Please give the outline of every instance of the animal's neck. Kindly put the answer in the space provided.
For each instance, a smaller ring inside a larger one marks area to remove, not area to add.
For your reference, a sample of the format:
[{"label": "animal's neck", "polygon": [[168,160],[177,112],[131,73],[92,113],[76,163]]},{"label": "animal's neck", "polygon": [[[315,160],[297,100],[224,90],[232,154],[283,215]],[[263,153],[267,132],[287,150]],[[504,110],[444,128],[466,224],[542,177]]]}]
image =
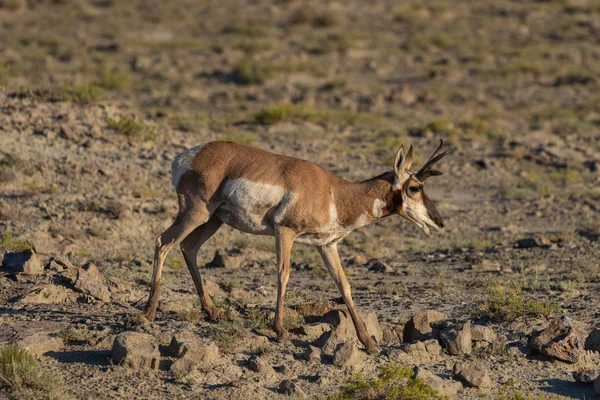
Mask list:
[{"label": "animal's neck", "polygon": [[354,229],[368,224],[392,214],[394,209],[393,202],[392,186],[394,174],[392,172],[383,174],[362,182],[352,183],[348,182],[334,194],[339,222],[344,226]]}]

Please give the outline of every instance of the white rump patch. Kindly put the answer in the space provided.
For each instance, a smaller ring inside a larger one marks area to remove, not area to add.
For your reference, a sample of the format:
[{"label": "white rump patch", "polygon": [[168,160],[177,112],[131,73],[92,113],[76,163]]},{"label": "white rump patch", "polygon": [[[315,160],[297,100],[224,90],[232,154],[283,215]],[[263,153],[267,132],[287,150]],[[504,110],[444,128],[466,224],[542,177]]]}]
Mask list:
[{"label": "white rump patch", "polygon": [[204,146],[204,144],[188,149],[181,153],[176,156],[172,164],[172,181],[175,188],[176,188],[183,174],[189,170],[190,165],[194,159],[196,155]]}]

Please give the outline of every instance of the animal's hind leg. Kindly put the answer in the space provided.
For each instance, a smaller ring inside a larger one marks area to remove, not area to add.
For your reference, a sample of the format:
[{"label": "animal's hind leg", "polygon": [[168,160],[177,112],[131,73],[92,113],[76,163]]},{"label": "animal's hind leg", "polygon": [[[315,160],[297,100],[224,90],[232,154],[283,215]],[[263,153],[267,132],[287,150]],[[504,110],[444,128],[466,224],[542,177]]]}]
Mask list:
[{"label": "animal's hind leg", "polygon": [[156,239],[154,260],[153,264],[152,285],[148,301],[145,310],[145,317],[150,321],[154,320],[159,297],[160,283],[164,261],[168,253],[174,246],[180,242],[196,228],[209,220],[209,212],[204,206],[201,210],[189,211],[184,214],[179,214],[173,224]]},{"label": "animal's hind leg", "polygon": [[220,310],[214,305],[209,295],[204,286],[197,263],[197,254],[202,245],[221,227],[223,223],[220,219],[213,215],[206,223],[198,227],[183,240],[180,245],[183,255],[197,290],[203,308],[209,315],[209,320],[214,320],[219,318],[221,314]]}]

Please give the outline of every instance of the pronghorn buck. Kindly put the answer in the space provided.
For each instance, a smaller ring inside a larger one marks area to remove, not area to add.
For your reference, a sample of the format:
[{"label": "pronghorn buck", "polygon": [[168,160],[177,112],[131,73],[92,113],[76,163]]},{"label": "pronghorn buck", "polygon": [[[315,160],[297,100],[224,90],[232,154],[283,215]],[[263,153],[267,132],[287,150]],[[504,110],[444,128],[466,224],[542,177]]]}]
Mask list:
[{"label": "pronghorn buck", "polygon": [[349,310],[359,339],[370,353],[378,350],[377,344],[368,334],[351,296],[351,290],[338,255],[337,243],[354,230],[392,214],[398,214],[419,226],[426,234],[443,227],[443,222],[436,208],[423,191],[423,183],[428,177],[442,174],[434,165],[451,150],[441,151],[443,141],[427,162],[416,173],[409,170],[412,164],[412,145],[406,154],[402,145],[395,156],[394,170],[359,183],[348,182],[334,175],[315,163],[283,155],[278,155],[243,145],[229,142],[215,141],[189,149],[176,157],[172,165],[172,179],[178,196],[179,212],[173,224],[156,239],[151,291],[144,315],[150,320],[154,319],[158,302],[160,281],[164,260],[171,248],[179,243],[203,306],[212,320],[218,318],[220,313],[205,290],[197,264],[197,254],[200,248],[224,223],[243,232],[259,235],[270,235],[275,237],[278,272],[278,288],[275,318],[273,327],[280,341],[287,339],[288,335],[283,323],[284,309],[284,297],[290,272],[290,253],[294,242],[316,246]]}]

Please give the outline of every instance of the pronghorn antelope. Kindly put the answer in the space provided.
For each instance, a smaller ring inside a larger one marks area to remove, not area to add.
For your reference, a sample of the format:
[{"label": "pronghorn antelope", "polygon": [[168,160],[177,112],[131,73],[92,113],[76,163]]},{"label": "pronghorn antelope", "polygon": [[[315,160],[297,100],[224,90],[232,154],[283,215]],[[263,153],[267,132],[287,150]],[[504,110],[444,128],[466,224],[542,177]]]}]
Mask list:
[{"label": "pronghorn antelope", "polygon": [[164,260],[171,248],[179,243],[204,308],[212,319],[218,318],[220,313],[205,290],[197,264],[197,254],[200,248],[224,223],[243,232],[260,235],[270,235],[275,237],[278,272],[278,288],[275,318],[273,327],[280,341],[289,337],[283,323],[284,309],[284,297],[290,272],[290,253],[294,242],[316,246],[347,306],[360,340],[370,353],[378,350],[377,344],[368,334],[351,296],[351,290],[338,255],[337,243],[354,230],[392,214],[398,214],[419,226],[426,234],[430,234],[430,228],[437,230],[443,227],[442,218],[423,190],[423,183],[428,177],[442,174],[434,165],[451,150],[441,151],[443,141],[427,162],[416,173],[409,170],[412,164],[412,145],[407,153],[400,147],[395,158],[394,170],[359,183],[348,182],[334,175],[315,163],[283,155],[278,155],[240,144],[216,141],[188,149],[176,157],[172,165],[172,179],[178,196],[179,212],[173,224],[156,239],[151,291],[144,314],[149,321],[154,319],[158,302],[160,281]]}]

